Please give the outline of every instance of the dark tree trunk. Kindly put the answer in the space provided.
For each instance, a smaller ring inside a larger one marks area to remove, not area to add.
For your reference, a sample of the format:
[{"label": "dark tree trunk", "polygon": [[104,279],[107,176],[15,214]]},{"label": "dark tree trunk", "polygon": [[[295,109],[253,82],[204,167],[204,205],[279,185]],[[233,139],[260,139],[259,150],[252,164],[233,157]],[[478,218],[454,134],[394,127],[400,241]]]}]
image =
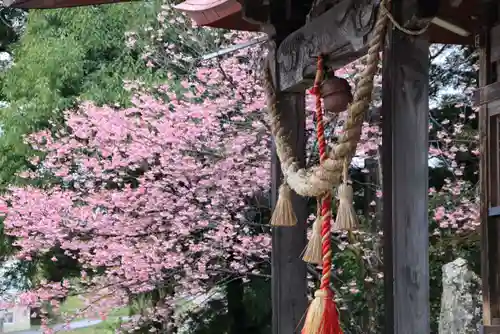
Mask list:
[{"label": "dark tree trunk", "polygon": [[244,302],[244,289],[243,280],[240,278],[234,279],[229,282],[226,287],[228,307],[228,316],[230,321],[229,334],[246,334],[247,323],[246,318],[246,314]]}]

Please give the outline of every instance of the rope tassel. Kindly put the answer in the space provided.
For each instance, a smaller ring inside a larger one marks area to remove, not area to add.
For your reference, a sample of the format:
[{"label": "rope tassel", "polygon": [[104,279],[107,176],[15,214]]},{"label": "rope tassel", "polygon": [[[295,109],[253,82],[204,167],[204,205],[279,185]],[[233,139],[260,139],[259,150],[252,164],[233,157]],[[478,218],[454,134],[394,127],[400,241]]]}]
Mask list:
[{"label": "rope tassel", "polygon": [[321,254],[322,250],[321,243],[322,245],[321,228],[322,221],[321,210],[320,211],[321,204],[318,200],[318,209],[317,216],[313,224],[312,229],[312,234],[307,246],[304,251],[303,260],[306,262],[314,264],[321,264],[322,260]]},{"label": "rope tassel", "polygon": [[357,228],[358,222],[357,216],[354,208],[353,197],[353,188],[348,179],[348,174],[349,166],[346,159],[344,166],[343,177],[343,183],[339,186],[338,191],[339,203],[337,211],[336,225],[335,223],[334,228],[335,231],[345,231],[343,230],[351,231],[356,228]]},{"label": "rope tassel", "polygon": [[280,186],[278,199],[273,213],[270,222],[272,226],[283,227],[288,227],[295,226],[297,218],[293,209],[292,200],[292,191],[288,184],[284,183]]},{"label": "rope tassel", "polygon": [[302,332],[302,334],[343,334],[341,327],[338,313],[334,299],[334,295],[330,287],[332,265],[331,228],[331,198],[330,194],[326,194],[322,200],[322,226],[321,231],[322,241],[321,251],[322,261],[322,273],[320,289],[315,292],[314,299],[309,307]]},{"label": "rope tassel", "polygon": [[305,321],[304,327],[301,334],[343,334],[339,326],[338,328],[339,316],[333,298],[333,293],[328,289],[326,290],[317,290],[315,293],[315,297],[311,304],[307,315]]},{"label": "rope tassel", "polygon": [[337,210],[337,215],[336,222],[334,226],[334,231],[341,231],[346,230],[351,231],[357,228],[358,224],[358,220],[353,204],[353,190],[352,185],[344,181],[339,187],[338,192],[339,200],[339,204]]}]

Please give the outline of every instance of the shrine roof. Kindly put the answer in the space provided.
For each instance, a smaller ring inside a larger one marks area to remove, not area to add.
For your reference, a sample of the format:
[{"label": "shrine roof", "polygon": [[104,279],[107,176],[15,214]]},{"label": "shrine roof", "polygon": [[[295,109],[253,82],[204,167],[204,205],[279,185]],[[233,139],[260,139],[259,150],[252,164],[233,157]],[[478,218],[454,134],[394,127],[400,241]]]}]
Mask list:
[{"label": "shrine roof", "polygon": [[[445,28],[436,24],[431,24],[428,31],[431,42],[435,43],[452,44],[473,44],[474,33],[480,28],[481,4],[485,0],[442,0],[440,4],[437,16],[441,19],[469,33],[469,36],[462,36]],[[246,21],[240,2],[236,0],[187,0],[176,6],[176,8],[188,14],[198,25],[229,29],[254,31],[259,30],[258,25]],[[326,0],[321,2],[337,3],[342,1],[336,0]]]},{"label": "shrine roof", "polygon": [[5,6],[10,7],[26,9],[48,9],[61,8],[72,7],[85,6],[107,4],[112,3],[125,2],[129,2],[129,0],[4,0],[3,2]]},{"label": "shrine roof", "polygon": [[[237,30],[256,31],[260,30],[259,23],[246,18],[242,3],[251,7],[264,2],[252,0],[186,0],[174,7],[190,16],[197,25]],[[463,36],[433,23],[429,30],[430,41],[434,43],[459,44],[473,44],[474,35],[479,31],[482,4],[489,0],[441,0],[438,17],[469,32],[468,36]],[[33,8],[55,8],[94,5],[130,1],[128,0],[4,0],[5,6],[28,9]],[[340,0],[324,0],[318,2],[329,4],[343,2]],[[266,11],[265,7],[255,7],[259,11]],[[265,17],[267,13],[258,13]],[[270,0],[272,2],[285,0]]]}]

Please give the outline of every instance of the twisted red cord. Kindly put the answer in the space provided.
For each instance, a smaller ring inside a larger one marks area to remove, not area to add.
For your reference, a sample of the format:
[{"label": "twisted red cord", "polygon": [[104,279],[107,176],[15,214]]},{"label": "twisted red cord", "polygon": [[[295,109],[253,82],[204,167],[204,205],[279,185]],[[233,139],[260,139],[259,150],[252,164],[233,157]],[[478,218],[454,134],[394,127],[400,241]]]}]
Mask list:
[{"label": "twisted red cord", "polygon": [[[330,291],[329,287],[330,281],[330,273],[332,265],[331,254],[331,243],[330,239],[331,221],[331,194],[329,193],[322,198],[321,203],[322,229],[321,228],[322,242],[322,276],[320,288],[326,290]],[[324,129],[323,114],[320,90],[320,85],[324,75],[323,70],[323,58],[318,56],[317,67],[317,73],[312,91],[316,98],[315,111],[316,117],[317,137],[321,164],[327,159],[327,147],[324,135]]]},{"label": "twisted red cord", "polygon": [[[321,207],[322,225],[321,229],[322,243],[322,275],[320,285],[320,289],[326,293],[325,307],[323,311],[322,322],[318,333],[313,334],[342,334],[342,330],[340,326],[337,309],[333,300],[334,295],[330,288],[330,281],[332,265],[332,251],[330,234],[331,228],[331,208],[332,202],[331,193],[329,192],[321,198]],[[320,55],[317,62],[317,73],[311,93],[315,95],[316,101],[315,105],[316,109],[315,113],[316,117],[317,137],[321,164],[327,159],[327,146],[324,134],[323,110],[321,101],[320,86],[324,76],[323,58]],[[308,333],[303,332],[303,334],[312,334]]]}]

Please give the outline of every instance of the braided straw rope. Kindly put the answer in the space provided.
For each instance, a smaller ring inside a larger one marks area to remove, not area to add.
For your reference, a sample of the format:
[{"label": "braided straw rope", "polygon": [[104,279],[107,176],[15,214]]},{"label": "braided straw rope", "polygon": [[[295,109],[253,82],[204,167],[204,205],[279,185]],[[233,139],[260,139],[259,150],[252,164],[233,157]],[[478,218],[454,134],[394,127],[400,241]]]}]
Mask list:
[{"label": "braided straw rope", "polygon": [[350,164],[360,138],[364,115],[371,101],[374,77],[377,71],[385,36],[385,31],[388,21],[387,11],[385,9],[391,0],[382,0],[378,12],[378,17],[375,24],[373,37],[370,41],[367,56],[367,65],[362,73],[354,94],[353,101],[348,109],[348,117],[344,125],[342,134],[335,149],[327,154],[327,158],[318,166],[314,166],[310,168],[299,168],[299,163],[293,154],[286,134],[286,130],[282,125],[280,120],[281,116],[276,105],[277,98],[269,67],[267,68],[265,82],[268,98],[269,112],[271,119],[271,129],[275,142],[277,154],[280,160],[282,170],[286,183],[298,194],[302,196],[315,197],[321,196],[340,184],[342,177],[344,164]]}]

